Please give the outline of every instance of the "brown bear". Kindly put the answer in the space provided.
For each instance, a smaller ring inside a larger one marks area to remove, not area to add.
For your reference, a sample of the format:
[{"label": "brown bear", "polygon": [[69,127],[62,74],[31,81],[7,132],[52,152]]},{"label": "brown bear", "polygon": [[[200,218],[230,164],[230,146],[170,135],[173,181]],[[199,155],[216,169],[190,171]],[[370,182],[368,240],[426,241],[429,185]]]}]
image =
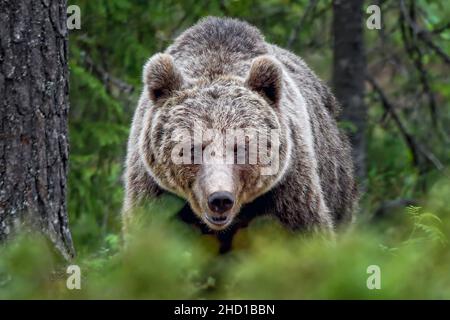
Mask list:
[{"label": "brown bear", "polygon": [[[188,201],[180,216],[184,220],[198,223],[203,229],[212,231],[228,241],[236,229],[245,225],[256,215],[271,214],[290,230],[313,230],[332,233],[338,224],[351,220],[356,194],[350,148],[346,138],[338,128],[335,119],[339,110],[338,103],[326,85],[319,80],[302,59],[290,52],[265,41],[258,29],[237,19],[208,17],[182,33],[165,52],[156,54],[145,64],[143,74],[143,90],[133,120],[128,146],[125,176],[124,223],[142,201],[156,198],[167,191]],[[267,170],[269,162],[273,170]]]}]

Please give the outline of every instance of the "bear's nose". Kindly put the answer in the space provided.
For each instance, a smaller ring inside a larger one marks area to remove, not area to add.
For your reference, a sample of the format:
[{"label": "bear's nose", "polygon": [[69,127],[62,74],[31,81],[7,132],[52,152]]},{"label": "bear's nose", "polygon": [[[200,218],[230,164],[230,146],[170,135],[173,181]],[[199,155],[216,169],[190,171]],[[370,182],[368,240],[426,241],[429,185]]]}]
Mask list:
[{"label": "bear's nose", "polygon": [[215,192],[211,194],[208,198],[208,205],[209,207],[213,212],[221,214],[229,210],[233,207],[234,203],[234,197],[232,193],[225,191],[218,191],[220,192]]}]

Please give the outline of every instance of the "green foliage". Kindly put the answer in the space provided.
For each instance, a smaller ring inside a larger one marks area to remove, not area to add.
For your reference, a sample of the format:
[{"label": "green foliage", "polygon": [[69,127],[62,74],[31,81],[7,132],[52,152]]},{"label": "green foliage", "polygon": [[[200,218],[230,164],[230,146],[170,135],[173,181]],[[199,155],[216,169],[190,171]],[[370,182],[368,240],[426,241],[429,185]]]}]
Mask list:
[{"label": "green foliage", "polygon": [[[171,197],[149,205],[139,213],[124,249],[120,244],[116,236],[108,236],[109,249],[99,253],[96,257],[88,256],[80,257],[74,262],[80,266],[82,274],[81,290],[68,290],[65,286],[66,280],[65,267],[55,257],[47,243],[26,238],[0,251],[0,298],[51,298],[142,299],[146,298],[163,299],[208,299],[212,298],[233,299],[294,299],[379,298],[450,299],[450,253],[447,236],[450,230],[450,210],[440,205],[446,200],[442,192],[450,189],[449,181],[443,181],[431,195],[432,203],[427,210],[415,207],[408,208],[403,215],[402,228],[396,228],[396,234],[370,228],[363,224],[356,225],[352,230],[340,234],[335,242],[287,232],[276,221],[266,218],[260,218],[238,233],[234,243],[235,250],[225,255],[217,255],[218,243],[210,235],[202,235],[198,230],[175,219],[173,215],[182,204],[181,200]],[[381,268],[381,290],[368,290],[366,283],[368,277],[367,268],[375,264]],[[430,208],[439,210],[433,215]]]}]

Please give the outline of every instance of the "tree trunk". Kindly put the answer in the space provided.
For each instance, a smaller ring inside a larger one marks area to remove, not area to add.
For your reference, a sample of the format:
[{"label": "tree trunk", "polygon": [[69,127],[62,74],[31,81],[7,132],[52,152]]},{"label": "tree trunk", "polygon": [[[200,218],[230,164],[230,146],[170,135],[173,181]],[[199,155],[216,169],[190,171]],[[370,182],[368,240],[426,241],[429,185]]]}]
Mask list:
[{"label": "tree trunk", "polygon": [[67,125],[69,104],[68,99],[66,0],[0,0],[0,166],[0,241],[4,241],[20,230],[37,230],[48,236],[65,258],[70,259],[74,253],[71,235],[69,230],[66,205],[68,158],[68,146]]},{"label": "tree trunk", "polygon": [[367,118],[367,110],[364,104],[364,93],[365,73],[366,67],[364,50],[363,31],[364,18],[363,13],[363,0],[333,0],[333,25],[334,39],[333,84],[335,95],[344,108],[340,119],[351,123],[353,127],[348,131],[353,150],[352,150],[356,174],[364,189],[364,182],[366,175],[366,152],[365,133]]}]

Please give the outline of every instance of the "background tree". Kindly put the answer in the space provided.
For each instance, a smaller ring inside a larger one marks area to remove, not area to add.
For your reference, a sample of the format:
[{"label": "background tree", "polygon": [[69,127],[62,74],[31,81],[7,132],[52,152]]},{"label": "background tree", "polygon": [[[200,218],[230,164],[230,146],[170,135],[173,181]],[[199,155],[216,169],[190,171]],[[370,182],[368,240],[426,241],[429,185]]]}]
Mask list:
[{"label": "background tree", "polygon": [[351,126],[347,130],[353,148],[352,150],[355,167],[356,175],[359,179],[361,184],[365,184],[366,170],[366,137],[365,137],[367,117],[367,111],[364,102],[364,93],[366,66],[364,48],[364,39],[363,26],[364,22],[363,11],[363,0],[333,0],[333,33],[334,37],[333,54],[333,86],[336,97],[343,107],[341,119]]},{"label": "background tree", "polygon": [[0,240],[5,240],[21,229],[39,231],[49,237],[65,258],[70,258],[74,253],[68,222],[66,206],[68,159],[68,71],[66,13],[66,0],[40,1],[14,0],[0,0],[0,120]]}]

